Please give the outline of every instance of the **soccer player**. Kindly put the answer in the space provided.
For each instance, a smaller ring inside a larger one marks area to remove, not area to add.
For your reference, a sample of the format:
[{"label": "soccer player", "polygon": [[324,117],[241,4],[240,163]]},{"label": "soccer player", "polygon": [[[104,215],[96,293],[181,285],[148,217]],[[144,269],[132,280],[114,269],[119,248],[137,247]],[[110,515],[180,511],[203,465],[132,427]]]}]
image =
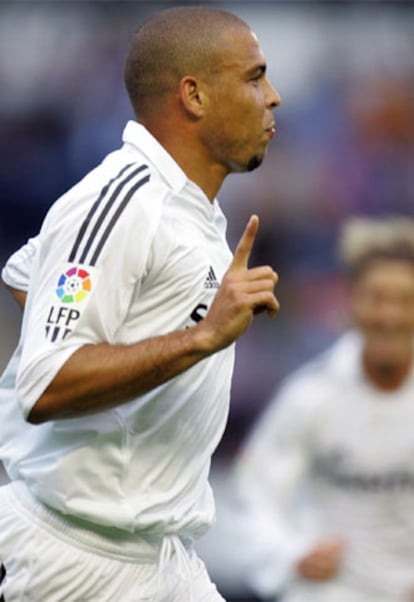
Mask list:
[{"label": "soccer player", "polygon": [[251,563],[247,572],[250,585],[267,599],[283,591],[282,602],[407,602],[414,599],[414,274],[414,221],[400,217],[373,219],[354,217],[344,224],[340,246],[341,256],[349,276],[349,310],[351,326],[331,348],[288,377],[251,432],[236,463],[236,478],[239,488],[239,525],[250,531]]},{"label": "soccer player", "polygon": [[256,37],[247,24],[231,13],[209,7],[180,7],[159,12],[142,25],[133,38],[125,67],[125,83],[137,118],[124,128],[123,145],[52,205],[37,238],[9,259],[3,277],[18,297],[29,285],[19,346],[2,378],[0,389],[0,451],[11,482],[0,489],[0,527],[1,593],[5,600],[121,602],[212,602],[222,599],[193,550],[191,541],[207,529],[214,518],[214,502],[208,479],[211,458],[226,424],[235,341],[249,326],[256,312],[276,316],[279,304],[273,291],[278,277],[270,266],[248,267],[259,218],[251,216],[233,257],[225,239],[226,221],[215,196],[228,173],[249,171],[260,165],[275,131],[274,110],[281,100],[266,77],[266,61]]}]

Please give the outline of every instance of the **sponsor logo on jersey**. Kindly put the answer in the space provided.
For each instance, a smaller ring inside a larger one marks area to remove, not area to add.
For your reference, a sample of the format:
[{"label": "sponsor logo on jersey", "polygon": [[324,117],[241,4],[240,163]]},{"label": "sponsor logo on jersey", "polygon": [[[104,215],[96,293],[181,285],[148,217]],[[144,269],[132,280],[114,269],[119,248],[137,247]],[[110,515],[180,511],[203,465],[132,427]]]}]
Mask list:
[{"label": "sponsor logo on jersey", "polygon": [[219,288],[219,283],[216,277],[214,270],[212,266],[210,266],[208,273],[208,274],[204,283],[204,288],[209,289],[215,289]]},{"label": "sponsor logo on jersey", "polygon": [[334,450],[329,453],[319,456],[315,463],[315,475],[328,483],[332,486],[342,489],[373,493],[401,491],[414,489],[414,473],[407,469],[396,467],[381,471],[368,471],[357,466],[350,458],[345,451]]},{"label": "sponsor logo on jersey", "polygon": [[148,165],[144,164],[130,163],[126,165],[105,184],[96,199],[94,199],[77,232],[68,259],[68,264],[59,277],[56,286],[55,293],[59,301],[50,307],[45,321],[45,335],[48,340],[54,342],[63,340],[71,334],[80,318],[94,285],[94,272],[105,246],[124,212],[132,201],[136,192],[151,180]]},{"label": "sponsor logo on jersey", "polygon": [[56,290],[56,294],[62,303],[78,303],[84,299],[92,289],[92,285],[89,272],[83,268],[74,266],[69,269],[59,277]]},{"label": "sponsor logo on jersey", "polygon": [[199,322],[204,319],[206,314],[207,314],[208,308],[209,307],[205,304],[201,303],[195,307],[190,316],[192,321],[197,324]]},{"label": "sponsor logo on jersey", "polygon": [[74,326],[81,316],[80,311],[72,307],[61,305],[63,306],[51,306],[48,315],[45,327],[45,334],[46,338],[53,342],[65,339],[72,331]]},{"label": "sponsor logo on jersey", "polygon": [[[191,325],[187,325],[186,328],[190,327],[204,319],[208,311],[209,307],[208,303],[200,303],[192,310],[190,317],[191,321]],[[219,288],[220,284],[217,278],[214,269],[210,264],[209,268],[208,273],[204,282],[204,288],[210,290]],[[210,302],[211,300],[211,295],[207,295]]]},{"label": "sponsor logo on jersey", "polygon": [[52,342],[57,342],[62,340],[71,334],[81,316],[83,310],[90,294],[93,288],[94,272],[95,268],[91,267],[86,268],[79,265],[69,265],[64,268],[56,283],[55,294],[58,299],[58,301],[50,306],[45,321],[45,337]]}]

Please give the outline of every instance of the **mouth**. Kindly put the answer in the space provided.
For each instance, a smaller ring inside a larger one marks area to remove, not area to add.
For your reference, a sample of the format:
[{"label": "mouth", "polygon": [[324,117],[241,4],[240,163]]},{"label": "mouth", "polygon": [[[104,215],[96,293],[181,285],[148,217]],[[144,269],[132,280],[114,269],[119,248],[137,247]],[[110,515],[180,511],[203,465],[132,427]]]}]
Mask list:
[{"label": "mouth", "polygon": [[265,129],[266,134],[271,138],[273,138],[276,134],[276,130],[275,123],[274,123],[269,126],[269,127]]}]

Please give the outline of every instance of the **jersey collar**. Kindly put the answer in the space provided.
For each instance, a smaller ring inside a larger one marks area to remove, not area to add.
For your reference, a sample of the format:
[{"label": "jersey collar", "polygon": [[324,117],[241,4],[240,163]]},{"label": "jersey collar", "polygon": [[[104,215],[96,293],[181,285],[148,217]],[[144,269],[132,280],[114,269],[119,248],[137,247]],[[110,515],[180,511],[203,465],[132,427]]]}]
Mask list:
[{"label": "jersey collar", "polygon": [[123,142],[128,143],[136,148],[148,158],[156,169],[175,191],[180,192],[189,180],[186,175],[167,151],[143,125],[132,120],[127,123],[123,133]]}]

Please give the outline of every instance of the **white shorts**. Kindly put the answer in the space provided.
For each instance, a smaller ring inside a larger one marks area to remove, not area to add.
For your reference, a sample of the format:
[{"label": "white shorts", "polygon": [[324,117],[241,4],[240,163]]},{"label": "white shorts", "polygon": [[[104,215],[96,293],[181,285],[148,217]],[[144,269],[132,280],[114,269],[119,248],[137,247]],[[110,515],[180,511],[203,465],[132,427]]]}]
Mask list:
[{"label": "white shorts", "polygon": [[32,497],[25,485],[19,482],[0,487],[0,565],[4,566],[5,576],[0,585],[0,601],[11,602],[223,602],[224,600],[210,580],[205,567],[192,548],[175,535],[167,536],[161,539],[143,538],[116,531],[111,536],[86,529],[47,508]]}]

